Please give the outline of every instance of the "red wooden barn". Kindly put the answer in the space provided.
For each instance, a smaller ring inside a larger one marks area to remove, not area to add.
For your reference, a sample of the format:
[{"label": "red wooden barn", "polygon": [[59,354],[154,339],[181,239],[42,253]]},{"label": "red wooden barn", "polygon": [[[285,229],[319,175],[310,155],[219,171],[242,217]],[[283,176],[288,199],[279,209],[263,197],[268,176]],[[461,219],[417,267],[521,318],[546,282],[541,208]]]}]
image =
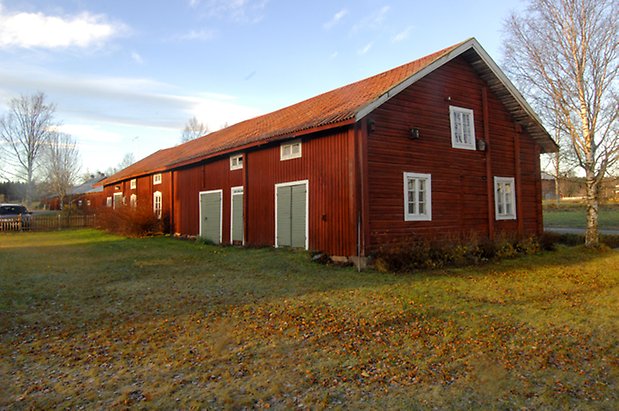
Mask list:
[{"label": "red wooden barn", "polygon": [[238,243],[257,246],[290,246],[323,251],[333,256],[365,257],[382,245],[430,237],[473,233],[492,238],[498,231],[528,236],[542,233],[539,153],[557,151],[557,147],[530,106],[475,39],[470,39],[415,61],[262,116],[250,119],[184,144],[156,152],[104,181],[106,195],[111,206],[145,204],[167,219],[174,234],[200,236],[223,244]]}]

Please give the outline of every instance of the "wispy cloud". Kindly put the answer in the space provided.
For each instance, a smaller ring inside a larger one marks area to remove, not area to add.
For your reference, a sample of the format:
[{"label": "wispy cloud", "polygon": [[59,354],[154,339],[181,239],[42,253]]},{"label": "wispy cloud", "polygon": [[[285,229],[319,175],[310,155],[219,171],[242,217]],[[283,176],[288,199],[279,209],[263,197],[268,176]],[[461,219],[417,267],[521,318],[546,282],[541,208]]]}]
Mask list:
[{"label": "wispy cloud", "polygon": [[367,43],[364,47],[359,50],[358,51],[358,55],[364,55],[368,53],[370,51],[374,44],[374,42]]},{"label": "wispy cloud", "polygon": [[131,54],[131,56],[132,60],[138,64],[143,64],[144,62],[143,57],[138,53],[134,51]]},{"label": "wispy cloud", "polygon": [[190,6],[204,11],[207,16],[228,19],[241,23],[256,23],[263,19],[265,10],[269,0],[190,0]]},{"label": "wispy cloud", "polygon": [[410,34],[413,29],[413,26],[409,26],[403,30],[392,37],[392,42],[395,43],[403,41],[409,38]]},{"label": "wispy cloud", "polygon": [[385,20],[386,16],[391,9],[391,7],[387,5],[372,13],[364,18],[352,27],[353,34],[355,32],[366,30],[373,30],[378,29],[382,27]]},{"label": "wispy cloud", "polygon": [[332,59],[332,60],[337,58],[339,54],[339,53],[340,52],[336,51],[332,53],[331,52],[330,59]]},{"label": "wispy cloud", "polygon": [[21,12],[8,12],[0,3],[0,48],[67,48],[71,47],[86,48],[102,44],[127,30],[125,24],[109,22],[105,16],[93,14],[86,12],[71,16],[54,16],[41,13]]},{"label": "wispy cloud", "polygon": [[192,30],[186,33],[180,35],[176,38],[180,40],[199,41],[209,41],[216,37],[216,30],[206,29],[200,30]]},{"label": "wispy cloud", "polygon": [[323,28],[327,30],[329,30],[339,23],[348,13],[348,9],[342,9],[333,15],[333,17],[328,21],[323,24]]}]

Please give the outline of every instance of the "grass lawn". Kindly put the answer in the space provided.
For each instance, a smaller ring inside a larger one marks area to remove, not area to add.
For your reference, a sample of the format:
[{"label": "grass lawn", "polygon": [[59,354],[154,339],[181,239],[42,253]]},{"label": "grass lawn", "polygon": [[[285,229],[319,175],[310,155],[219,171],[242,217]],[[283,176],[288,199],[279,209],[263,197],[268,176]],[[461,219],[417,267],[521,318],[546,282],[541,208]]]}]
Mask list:
[{"label": "grass lawn", "polygon": [[0,235],[0,408],[103,408],[132,406],[151,408],[370,408],[615,409],[619,408],[619,251],[589,251],[579,247],[483,266],[397,275],[311,264],[306,253],[266,249],[224,248],[166,238],[127,239],[89,230]]},{"label": "grass lawn", "polygon": [[[548,227],[565,227],[586,228],[586,211],[584,205],[578,204],[569,204],[558,207],[548,206],[544,206],[544,225]],[[600,206],[599,213],[599,228],[604,229],[610,229],[619,230],[619,205],[608,205],[604,206]]]}]

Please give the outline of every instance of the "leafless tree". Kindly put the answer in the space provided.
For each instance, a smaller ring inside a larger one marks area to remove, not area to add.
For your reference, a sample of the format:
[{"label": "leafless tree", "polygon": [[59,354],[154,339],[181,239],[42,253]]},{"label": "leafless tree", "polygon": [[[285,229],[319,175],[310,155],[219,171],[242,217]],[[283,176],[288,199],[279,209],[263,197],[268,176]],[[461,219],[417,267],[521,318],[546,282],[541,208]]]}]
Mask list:
[{"label": "leafless tree", "polygon": [[55,105],[46,102],[45,93],[39,92],[30,96],[21,96],[10,100],[8,106],[8,113],[0,119],[0,145],[4,166],[4,173],[15,178],[26,182],[26,189],[25,202],[31,202],[33,193],[36,172],[39,165],[40,155],[50,137],[53,132]]},{"label": "leafless tree", "polygon": [[61,208],[63,207],[64,201],[70,189],[77,180],[80,170],[80,159],[79,152],[76,141],[70,135],[62,133],[53,133],[50,137],[46,148],[43,162],[44,166],[46,181],[52,193],[58,197]]},{"label": "leafless tree", "polygon": [[127,152],[123,157],[123,158],[116,168],[119,170],[121,170],[135,163],[135,157],[133,153],[131,152]]},{"label": "leafless tree", "polygon": [[200,123],[194,115],[192,118],[188,120],[182,133],[181,138],[181,143],[184,143],[205,135],[210,131],[207,125],[201,122]]},{"label": "leafless tree", "polygon": [[567,135],[578,164],[585,174],[586,188],[587,227],[585,240],[586,246],[597,246],[599,242],[598,223],[598,207],[601,182],[618,159],[619,141],[617,136],[619,101],[616,86],[618,71],[619,34],[618,29],[619,2],[615,0],[530,0],[526,9],[522,14],[512,14],[506,23],[505,53],[507,69],[533,101],[550,102],[556,109],[557,126]]}]

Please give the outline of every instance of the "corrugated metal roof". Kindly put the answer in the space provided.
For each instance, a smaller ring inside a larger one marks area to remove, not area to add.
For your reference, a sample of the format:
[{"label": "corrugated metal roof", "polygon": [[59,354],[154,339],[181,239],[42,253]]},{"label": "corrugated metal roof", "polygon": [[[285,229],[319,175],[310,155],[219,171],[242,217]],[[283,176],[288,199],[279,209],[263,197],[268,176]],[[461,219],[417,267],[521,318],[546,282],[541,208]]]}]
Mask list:
[{"label": "corrugated metal roof", "polygon": [[[156,152],[106,179],[101,183],[109,184],[141,175],[163,171],[202,160],[238,148],[244,148],[281,138],[291,137],[306,130],[339,125],[343,123],[356,121],[418,79],[471,48],[487,56],[475,39],[469,39],[409,63],[371,77],[364,79],[270,113],[244,121],[183,144]],[[511,95],[513,85],[504,83],[501,77],[500,81]],[[554,144],[541,125],[534,119],[549,141]],[[530,109],[518,112],[533,112]]]}]

